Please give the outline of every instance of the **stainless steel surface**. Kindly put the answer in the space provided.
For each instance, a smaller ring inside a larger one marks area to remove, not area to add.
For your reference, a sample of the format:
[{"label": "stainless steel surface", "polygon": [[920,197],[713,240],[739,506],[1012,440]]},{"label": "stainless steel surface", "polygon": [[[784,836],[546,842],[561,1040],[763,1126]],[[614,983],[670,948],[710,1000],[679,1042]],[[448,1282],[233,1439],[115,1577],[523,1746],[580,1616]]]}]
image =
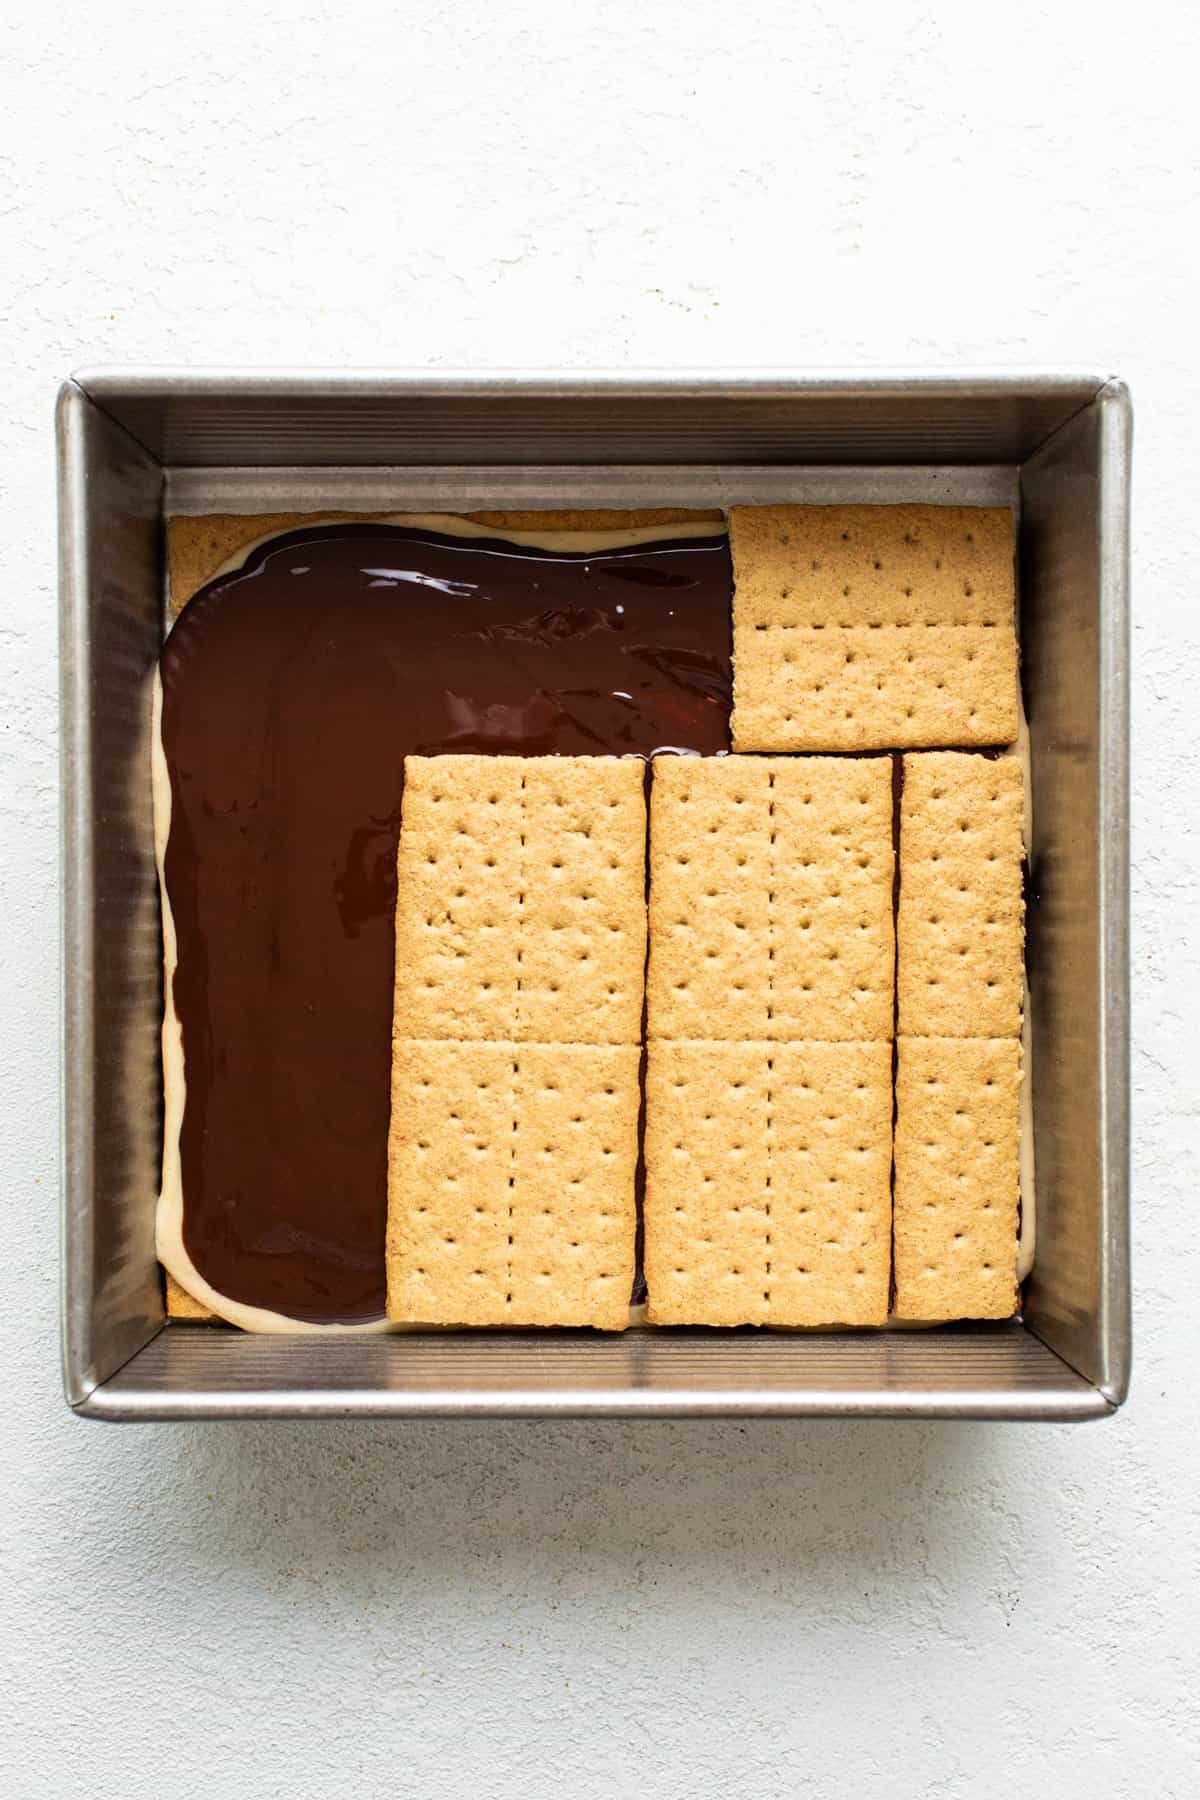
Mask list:
[{"label": "stainless steel surface", "polygon": [[1036,1145],[1040,1207],[1038,1259],[1027,1291],[1025,1316],[1033,1330],[1117,1404],[1127,1391],[1130,1359],[1128,1181],[1128,509],[1132,411],[1126,389],[1112,382],[1096,402],[1055,435],[1022,470],[1022,625],[1034,792],[1030,957]]},{"label": "stainless steel surface", "polygon": [[[495,465],[466,468],[447,466],[320,469],[256,467],[232,469],[180,469],[167,471],[166,508],[171,514],[245,513],[322,508],[331,511],[385,511],[399,507],[435,511],[452,495],[459,509],[560,508],[597,505],[597,469],[586,465]],[[613,465],[604,468],[602,504],[608,507],[669,506],[704,507],[734,504],[764,504],[783,499],[815,504],[852,499],[865,503],[948,503],[978,505],[1015,504],[1018,498],[1018,470],[1009,464],[947,467],[934,465],[790,467],[780,465],[726,464],[705,466]]]},{"label": "stainless steel surface", "polygon": [[992,1328],[857,1335],[737,1335],[697,1331],[634,1331],[612,1338],[579,1333],[414,1334],[387,1339],[294,1341],[235,1335],[207,1326],[171,1326],[100,1391],[88,1411],[114,1420],[163,1417],[358,1413],[379,1416],[563,1415],[826,1415],[875,1414],[1086,1419],[1109,1412],[1105,1398],[1018,1324]]},{"label": "stainless steel surface", "polygon": [[60,568],[61,868],[63,964],[63,1305],[65,1385],[76,1403],[143,1345],[162,1325],[162,1300],[154,1267],[153,1214],[161,1149],[161,1083],[159,1051],[162,985],[161,938],[148,792],[150,680],[161,639],[160,468],[69,385],[59,400]]},{"label": "stainless steel surface", "polygon": [[[64,1344],[68,1398],[88,1417],[118,1418],[364,1414],[858,1414],[1046,1418],[1102,1417],[1124,1395],[1128,1374],[1126,671],[1129,408],[1124,389],[1094,376],[585,378],[172,375],[95,372],[64,388],[59,415],[63,558],[65,1226]],[[920,1333],[752,1335],[635,1332],[622,1337],[443,1333],[336,1342],[250,1339],[214,1326],[163,1329],[151,1223],[158,1176],[160,961],[147,777],[148,681],[162,626],[160,512],[562,505],[713,504],[735,499],[1004,501],[1019,493],[1023,511],[1022,614],[1035,778],[1034,904],[1030,917],[1041,1248],[1026,1323]]]},{"label": "stainless steel surface", "polygon": [[81,386],[162,463],[173,466],[544,463],[747,463],[818,464],[1019,462],[1097,393],[1105,377],[1083,372],[1031,378],[1006,373],[913,377],[747,372],[623,375],[259,372],[230,370],[188,375],[175,372],[100,370],[80,373]]}]

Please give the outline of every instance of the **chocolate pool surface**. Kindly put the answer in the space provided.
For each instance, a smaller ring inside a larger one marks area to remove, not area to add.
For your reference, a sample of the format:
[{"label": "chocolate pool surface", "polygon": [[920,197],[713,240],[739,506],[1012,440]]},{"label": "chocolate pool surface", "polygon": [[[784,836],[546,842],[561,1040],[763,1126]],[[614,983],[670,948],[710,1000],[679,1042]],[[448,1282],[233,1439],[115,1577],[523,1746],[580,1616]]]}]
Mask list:
[{"label": "chocolate pool surface", "polygon": [[681,538],[603,552],[542,550],[391,526],[354,523],[294,530],[253,551],[242,569],[213,581],[185,607],[162,651],[162,737],[173,801],[164,872],[179,946],[173,993],[184,1045],[186,1100],[180,1140],[186,1247],[198,1271],[226,1297],[316,1323],[357,1322],[382,1317],[396,857],[405,755],[471,751],[526,755],[727,751],[729,746],[732,572],[726,537]]}]

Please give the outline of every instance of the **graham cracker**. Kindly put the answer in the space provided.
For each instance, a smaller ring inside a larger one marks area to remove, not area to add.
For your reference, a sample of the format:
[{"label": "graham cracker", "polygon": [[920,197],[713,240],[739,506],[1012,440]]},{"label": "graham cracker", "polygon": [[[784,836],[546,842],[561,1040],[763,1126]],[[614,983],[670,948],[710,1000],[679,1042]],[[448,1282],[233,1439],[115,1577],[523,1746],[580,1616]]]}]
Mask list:
[{"label": "graham cracker", "polygon": [[905,756],[900,813],[900,892],[897,926],[899,1031],[906,1036],[999,1037],[1020,1035],[1023,997],[1023,772],[1017,757],[986,758],[968,753],[942,752]]},{"label": "graham cracker", "polygon": [[393,1059],[387,1245],[388,1317],[412,1323],[458,1325],[590,1326],[613,1331],[626,1326],[634,1271],[639,1046],[447,1042],[397,1042]]},{"label": "graham cracker", "polygon": [[892,759],[729,757],[656,759],[651,804],[650,950],[647,983],[647,1030],[652,1039],[886,1041],[893,1031],[893,916]]},{"label": "graham cracker", "polygon": [[646,931],[644,770],[640,760],[609,757],[516,758],[467,755],[406,759],[397,890],[394,1034],[398,1037],[475,1040],[628,1044],[640,1042]]},{"label": "graham cracker", "polygon": [[649,1321],[660,1324],[816,1326],[882,1324],[887,1317],[890,1267],[892,1096],[892,1055],[889,1043],[651,1042],[647,1055],[645,1143],[645,1259]]},{"label": "graham cracker", "polygon": [[[276,512],[264,514],[213,514],[194,517],[172,516],[166,526],[169,607],[173,616],[241,548],[270,535],[278,535],[305,526],[314,514]],[[504,530],[569,530],[600,531],[659,525],[683,525],[714,522],[722,518],[720,511],[665,508],[622,511],[595,509],[570,509],[562,511],[492,511],[458,515],[473,522]],[[368,521],[380,517],[379,513],[333,512],[316,515],[331,522]]]},{"label": "graham cracker", "polygon": [[730,539],[734,569],[732,742],[737,751],[854,750],[959,744],[1003,745],[1015,740],[1018,722],[1013,521],[1009,509],[914,506],[776,506],[729,509]]},{"label": "graham cracker", "polygon": [[218,1322],[217,1317],[202,1303],[196,1300],[176,1279],[170,1272],[164,1269],[165,1283],[165,1307],[168,1318]]},{"label": "graham cracker", "polygon": [[904,1319],[1009,1318],[1017,1305],[1016,1265],[1019,1194],[1019,1094],[1022,1049],[1017,1038],[901,1037],[897,1046],[894,1227],[895,1312]]}]

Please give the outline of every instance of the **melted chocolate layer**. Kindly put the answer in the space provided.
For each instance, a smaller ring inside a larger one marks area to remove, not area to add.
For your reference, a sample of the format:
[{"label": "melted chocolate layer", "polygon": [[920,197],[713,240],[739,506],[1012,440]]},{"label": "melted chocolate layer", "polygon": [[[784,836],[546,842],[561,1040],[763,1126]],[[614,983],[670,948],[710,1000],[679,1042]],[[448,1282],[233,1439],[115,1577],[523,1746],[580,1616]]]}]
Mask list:
[{"label": "melted chocolate layer", "polygon": [[729,749],[732,569],[725,537],[679,540],[602,552],[551,552],[382,525],[350,524],[295,530],[254,551],[242,570],[212,582],[185,607],[162,652],[162,734],[173,803],[164,870],[179,946],[173,994],[183,1036],[187,1090],[181,1137],[185,1245],[198,1271],[226,1297],[314,1322],[358,1322],[383,1315],[395,873],[404,755],[470,751],[504,754],[651,754],[663,748],[712,753]]}]

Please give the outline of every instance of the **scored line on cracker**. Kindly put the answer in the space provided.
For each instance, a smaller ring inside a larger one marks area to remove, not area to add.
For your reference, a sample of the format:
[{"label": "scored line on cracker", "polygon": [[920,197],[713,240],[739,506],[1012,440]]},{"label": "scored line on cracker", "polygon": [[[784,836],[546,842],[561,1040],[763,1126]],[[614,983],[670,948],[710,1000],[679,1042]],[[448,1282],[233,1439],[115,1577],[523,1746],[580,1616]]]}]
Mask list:
[{"label": "scored line on cracker", "polygon": [[[518,866],[518,902],[515,958],[517,967],[514,1016],[515,1028],[519,1035],[521,1020],[522,973],[522,936],[524,925],[525,882],[524,855],[526,840],[525,815],[526,774],[522,769],[520,781],[520,829],[519,836],[520,860]],[[515,1100],[515,1082],[520,1073],[519,1060],[514,1058],[513,1066],[514,1084],[514,1100],[512,1132],[511,1169],[508,1182],[508,1259],[506,1271],[506,1308],[511,1309],[512,1299],[515,1198],[519,1120]]]}]

